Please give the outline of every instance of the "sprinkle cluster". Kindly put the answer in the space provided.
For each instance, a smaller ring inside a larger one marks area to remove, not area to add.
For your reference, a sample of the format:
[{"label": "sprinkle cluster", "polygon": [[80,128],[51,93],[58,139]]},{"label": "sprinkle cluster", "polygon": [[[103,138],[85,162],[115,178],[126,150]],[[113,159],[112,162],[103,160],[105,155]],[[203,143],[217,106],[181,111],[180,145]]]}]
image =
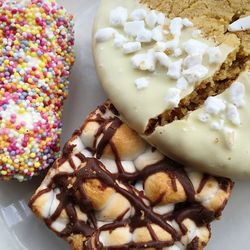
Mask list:
[{"label": "sprinkle cluster", "polygon": [[68,94],[68,82],[69,72],[74,60],[73,49],[73,26],[72,17],[66,13],[65,9],[57,5],[54,0],[29,0],[27,1],[0,1],[0,123],[0,179],[7,179],[15,178],[21,180],[26,180],[49,166],[59,154],[59,142],[61,130],[61,115],[64,101]]}]

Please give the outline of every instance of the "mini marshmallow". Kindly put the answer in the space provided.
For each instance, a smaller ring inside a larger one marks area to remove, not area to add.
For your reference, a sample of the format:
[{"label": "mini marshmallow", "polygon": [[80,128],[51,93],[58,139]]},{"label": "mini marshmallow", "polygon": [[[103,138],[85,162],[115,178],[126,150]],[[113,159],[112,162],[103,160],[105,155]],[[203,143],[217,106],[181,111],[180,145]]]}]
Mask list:
[{"label": "mini marshmallow", "polygon": [[139,32],[145,29],[145,25],[144,21],[133,21],[131,22],[126,22],[124,25],[124,31],[127,35],[131,36],[136,37]]},{"label": "mini marshmallow", "polygon": [[111,25],[116,27],[123,26],[127,20],[128,18],[128,12],[126,8],[122,7],[118,7],[116,8],[112,10],[111,9],[110,16],[109,20]]},{"label": "mini marshmallow", "polygon": [[176,57],[178,57],[182,55],[182,50],[180,48],[176,48],[175,50],[174,48],[174,53],[172,54]]},{"label": "mini marshmallow", "polygon": [[204,107],[206,111],[210,114],[212,114],[216,115],[225,110],[226,108],[226,106],[223,100],[217,97],[213,97],[212,96],[208,97],[204,104]]},{"label": "mini marshmallow", "polygon": [[163,41],[164,40],[163,31],[162,27],[160,26],[155,27],[152,31],[152,39],[156,41],[157,42]]},{"label": "mini marshmallow", "polygon": [[209,118],[210,120],[210,115],[209,114],[204,112],[204,113],[199,114],[198,118],[201,122],[205,123],[208,122]]},{"label": "mini marshmallow", "polygon": [[180,101],[180,93],[181,91],[179,89],[175,88],[170,88],[167,93],[164,99],[168,105],[172,108],[178,107],[178,105]]},{"label": "mini marshmallow", "polygon": [[222,53],[219,47],[211,47],[213,48],[208,48],[206,52],[208,56],[209,60],[210,65],[211,64],[215,64],[220,63],[222,57]]},{"label": "mini marshmallow", "polygon": [[185,19],[182,19],[182,24],[186,27],[193,27],[193,23],[187,18],[183,18]]},{"label": "mini marshmallow", "polygon": [[240,116],[238,110],[236,106],[232,104],[229,104],[227,107],[227,117],[232,123],[233,124],[237,126],[239,126],[241,122]]},{"label": "mini marshmallow", "polygon": [[123,45],[127,42],[128,42],[128,39],[122,35],[118,33],[115,34],[114,43],[114,47],[117,48],[122,48]]},{"label": "mini marshmallow", "polygon": [[204,43],[194,39],[189,39],[188,41],[183,44],[183,47],[186,52],[190,55],[202,55],[207,51],[205,50],[209,47]]},{"label": "mini marshmallow", "polygon": [[156,60],[160,63],[160,65],[164,66],[164,67],[168,68],[169,66],[172,62],[170,58],[163,52],[156,52],[155,55]]},{"label": "mini marshmallow", "polygon": [[158,20],[158,17],[155,11],[151,11],[150,13],[146,15],[145,21],[148,27],[152,29],[154,28]]},{"label": "mini marshmallow", "polygon": [[178,79],[177,82],[176,87],[181,90],[186,90],[188,88],[188,84],[187,80],[183,77],[182,77]]},{"label": "mini marshmallow", "polygon": [[157,24],[162,25],[164,25],[166,19],[164,14],[160,12],[159,14],[158,12],[157,19]]},{"label": "mini marshmallow", "polygon": [[141,42],[147,43],[152,41],[152,31],[148,30],[149,29],[144,29],[137,33],[136,41]]},{"label": "mini marshmallow", "polygon": [[114,36],[116,32],[113,28],[105,28],[98,30],[95,35],[95,38],[97,42],[105,42],[112,39]]},{"label": "mini marshmallow", "polygon": [[173,79],[177,79],[176,80],[180,78],[181,74],[181,68],[183,60],[181,59],[175,62],[172,62],[170,65],[169,63],[167,75],[168,76]]},{"label": "mini marshmallow", "polygon": [[240,82],[234,82],[229,89],[230,100],[235,106],[239,108],[244,106],[245,104],[245,85]]},{"label": "mini marshmallow", "polygon": [[179,17],[177,17],[173,19],[170,22],[169,29],[171,34],[175,37],[179,37],[181,35],[181,31],[183,27],[183,23],[181,18]]},{"label": "mini marshmallow", "polygon": [[210,126],[211,128],[211,129],[215,130],[219,130],[223,129],[225,121],[222,119],[218,120],[220,121],[212,122]]},{"label": "mini marshmallow", "polygon": [[165,49],[169,49],[174,51],[177,47],[178,48],[179,43],[179,39],[177,38],[174,39],[165,43]]},{"label": "mini marshmallow", "polygon": [[193,67],[183,71],[182,73],[186,80],[191,84],[195,84],[197,83],[208,74],[208,70],[205,66],[201,65],[196,65]]},{"label": "mini marshmallow", "polygon": [[147,11],[145,9],[141,8],[139,9],[137,9],[132,12],[130,16],[131,20],[135,21],[144,20],[147,14]]},{"label": "mini marshmallow", "polygon": [[184,59],[183,64],[183,66],[188,69],[189,68],[190,68],[196,65],[201,65],[202,63],[202,55],[189,55]]},{"label": "mini marshmallow", "polygon": [[141,49],[141,43],[139,42],[127,42],[129,43],[125,43],[123,46],[123,52],[124,54],[128,54],[133,53]]},{"label": "mini marshmallow", "polygon": [[249,30],[250,28],[250,16],[246,16],[246,17],[241,18],[237,20],[231,24],[229,25],[228,30],[232,32],[242,31]]},{"label": "mini marshmallow", "polygon": [[148,79],[144,78],[139,78],[135,80],[135,84],[137,89],[139,90],[144,89],[148,87],[149,83]]}]

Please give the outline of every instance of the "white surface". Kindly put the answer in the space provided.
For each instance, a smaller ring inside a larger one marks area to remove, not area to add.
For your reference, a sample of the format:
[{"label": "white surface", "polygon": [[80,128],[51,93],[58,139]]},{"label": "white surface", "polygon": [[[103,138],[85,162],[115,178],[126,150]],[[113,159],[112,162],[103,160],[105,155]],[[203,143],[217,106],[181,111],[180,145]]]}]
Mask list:
[{"label": "white surface", "polygon": [[[99,0],[59,0],[69,11],[75,15],[76,47],[76,62],[72,72],[70,92],[70,96],[66,104],[64,115],[64,119],[63,144],[72,133],[82,122],[85,116],[105,99],[103,92],[98,83],[94,68],[91,52],[91,30],[96,8]],[[41,178],[34,178],[32,182],[28,183],[20,183],[14,182],[4,183],[0,183],[0,250],[64,250],[68,249],[67,244],[56,237],[53,233],[48,230],[44,224],[33,216],[27,206],[27,201],[41,181]],[[237,182],[235,186],[232,198],[225,210],[221,221],[214,223],[212,227],[212,238],[206,250],[246,250],[250,249],[249,235],[250,229],[250,183],[242,182]]]}]

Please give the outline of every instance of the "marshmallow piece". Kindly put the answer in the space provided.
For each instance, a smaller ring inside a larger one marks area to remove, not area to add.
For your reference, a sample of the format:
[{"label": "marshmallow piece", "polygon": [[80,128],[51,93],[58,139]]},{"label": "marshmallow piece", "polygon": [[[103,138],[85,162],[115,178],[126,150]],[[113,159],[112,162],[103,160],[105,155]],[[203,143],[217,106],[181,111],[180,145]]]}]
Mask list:
[{"label": "marshmallow piece", "polygon": [[111,25],[116,27],[123,26],[126,21],[127,21],[128,17],[128,12],[126,8],[122,7],[118,7],[116,8],[112,10],[111,9],[110,16],[109,20]]},{"label": "marshmallow piece", "polygon": [[232,32],[242,31],[249,30],[250,28],[250,16],[246,16],[246,17],[241,18],[237,20],[231,24],[229,25],[228,30]]},{"label": "marshmallow piece", "polygon": [[218,48],[220,47],[211,47],[213,48],[208,48],[206,52],[208,56],[209,60],[210,65],[211,64],[215,64],[220,63],[222,57],[222,53],[220,49]]},{"label": "marshmallow piece", "polygon": [[186,27],[193,27],[193,23],[187,18],[183,18],[185,19],[182,19],[182,24]]},{"label": "marshmallow piece", "polygon": [[162,214],[160,215],[166,214],[174,210],[174,204],[167,204],[165,205],[158,205],[154,207],[153,206],[153,211],[158,214]]},{"label": "marshmallow piece", "polygon": [[126,22],[124,25],[124,31],[127,35],[135,37],[137,36],[137,34],[145,29],[145,25],[144,21],[132,21],[130,22]]},{"label": "marshmallow piece", "polygon": [[227,117],[232,123],[233,124],[237,126],[239,126],[241,122],[240,116],[238,110],[236,106],[232,104],[229,104],[227,108]]},{"label": "marshmallow piece", "polygon": [[128,39],[126,38],[122,35],[118,33],[115,34],[114,43],[114,47],[117,48],[122,48],[125,43],[128,42]]},{"label": "marshmallow piece", "polygon": [[147,11],[145,9],[141,8],[139,9],[137,9],[132,12],[130,16],[131,20],[135,21],[144,20],[147,14]]},{"label": "marshmallow piece", "polygon": [[178,107],[178,105],[180,101],[180,93],[181,91],[179,89],[175,88],[170,88],[167,93],[164,99],[168,105],[172,108]]},{"label": "marshmallow piece", "polygon": [[177,80],[177,84],[176,87],[181,90],[186,90],[188,86],[188,83],[184,77],[182,77]]},{"label": "marshmallow piece", "polygon": [[244,106],[245,104],[245,85],[240,82],[234,82],[229,89],[230,100],[235,106],[239,108]]},{"label": "marshmallow piece", "polygon": [[181,59],[175,62],[172,62],[170,65],[169,63],[167,75],[168,76],[173,79],[177,79],[176,80],[180,78],[181,74],[181,68],[183,60]]},{"label": "marshmallow piece", "polygon": [[165,43],[165,50],[168,49],[173,50],[173,51],[178,48],[179,43],[179,39],[177,38],[175,39],[174,39]]},{"label": "marshmallow piece", "polygon": [[183,23],[181,18],[179,17],[177,17],[173,19],[170,22],[169,29],[171,34],[175,37],[179,37],[181,35],[181,31],[183,27]]},{"label": "marshmallow piece", "polygon": [[152,31],[148,30],[149,29],[144,29],[137,33],[136,41],[141,42],[142,42],[146,43],[151,42],[152,38]]},{"label": "marshmallow piece", "polygon": [[186,80],[191,84],[196,84],[198,82],[208,74],[208,70],[205,66],[201,65],[196,65],[193,67],[183,71],[182,73]]},{"label": "marshmallow piece", "polygon": [[189,39],[188,41],[184,43],[183,47],[186,52],[190,55],[202,55],[207,51],[205,50],[209,47],[204,43],[194,39]]},{"label": "marshmallow piece", "polygon": [[149,82],[148,79],[144,78],[139,78],[135,80],[135,84],[138,90],[144,89],[148,87]]},{"label": "marshmallow piece", "polygon": [[113,28],[105,28],[98,30],[95,35],[95,38],[97,42],[105,42],[112,39],[114,36],[116,32]]},{"label": "marshmallow piece", "polygon": [[201,122],[205,123],[208,122],[208,121],[210,117],[210,115],[209,114],[204,112],[204,113],[199,114],[198,118]]},{"label": "marshmallow piece", "polygon": [[123,52],[124,54],[128,54],[133,53],[141,49],[141,43],[139,42],[127,42],[129,43],[125,43],[123,46]]},{"label": "marshmallow piece", "polygon": [[213,130],[219,130],[223,129],[224,125],[224,121],[225,122],[223,119],[218,120],[220,121],[212,122],[210,126]]},{"label": "marshmallow piece", "polygon": [[190,68],[196,65],[201,65],[202,63],[202,55],[189,55],[184,59],[183,64],[183,66],[188,69],[189,68]]},{"label": "marshmallow piece", "polygon": [[175,50],[174,48],[174,53],[172,54],[176,57],[178,57],[182,55],[182,50],[180,48],[176,48]]},{"label": "marshmallow piece", "polygon": [[159,14],[158,12],[157,19],[157,24],[162,25],[164,25],[166,19],[164,14],[161,12]]},{"label": "marshmallow piece", "polygon": [[155,27],[152,31],[152,39],[156,41],[157,42],[163,41],[164,40],[163,31],[162,27],[160,26]]},{"label": "marshmallow piece", "polygon": [[172,62],[170,58],[163,52],[156,52],[155,55],[156,60],[163,66],[167,68],[169,67],[169,66]]},{"label": "marshmallow piece", "polygon": [[156,59],[153,50],[149,50],[147,53],[143,54],[139,54],[132,57],[131,61],[134,68],[142,70],[147,70],[151,72],[153,72],[155,69]]},{"label": "marshmallow piece", "polygon": [[204,104],[204,107],[206,111],[210,114],[212,114],[216,115],[225,110],[226,108],[226,106],[223,100],[217,97],[213,97],[212,96],[208,97]]},{"label": "marshmallow piece", "polygon": [[155,11],[151,11],[148,15],[146,15],[145,21],[148,27],[152,29],[154,28],[158,20],[158,17]]},{"label": "marshmallow piece", "polygon": [[234,145],[235,139],[235,132],[234,130],[227,127],[225,127],[223,131],[224,135],[225,142],[227,147],[229,148],[227,149],[232,149]]}]

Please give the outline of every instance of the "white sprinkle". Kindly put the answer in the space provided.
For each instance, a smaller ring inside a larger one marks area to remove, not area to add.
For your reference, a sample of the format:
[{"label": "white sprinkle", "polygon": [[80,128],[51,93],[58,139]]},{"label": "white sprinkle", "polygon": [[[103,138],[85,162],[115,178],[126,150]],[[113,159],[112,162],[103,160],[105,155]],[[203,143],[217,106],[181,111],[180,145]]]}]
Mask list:
[{"label": "white sprinkle", "polygon": [[148,87],[149,81],[145,78],[139,78],[135,80],[135,84],[138,90],[144,89]]},{"label": "white sprinkle", "polygon": [[194,39],[191,39],[189,40],[183,44],[184,50],[190,55],[203,55],[208,47],[205,43],[199,41]]},{"label": "white sprinkle", "polygon": [[231,24],[229,25],[228,30],[232,32],[242,31],[249,30],[250,28],[250,16],[246,16],[246,17],[241,18],[237,20]]},{"label": "white sprinkle", "polygon": [[203,113],[199,114],[198,118],[201,122],[205,123],[209,120],[210,116],[208,113]]},{"label": "white sprinkle", "polygon": [[110,12],[110,16],[109,20],[111,25],[116,27],[123,26],[127,20],[128,18],[128,12],[126,8],[122,7],[118,7],[114,9]]},{"label": "white sprinkle", "polygon": [[170,88],[167,93],[164,99],[166,102],[171,108],[178,107],[178,105],[180,101],[180,93],[181,91],[179,89],[175,88]]},{"label": "white sprinkle", "polygon": [[245,86],[240,82],[234,82],[229,89],[230,99],[230,100],[235,106],[239,108],[244,106],[245,104]]},{"label": "white sprinkle", "polygon": [[155,11],[152,11],[146,16],[145,21],[148,27],[152,29],[154,28],[157,22],[158,18],[158,17]]},{"label": "white sprinkle", "polygon": [[208,70],[205,66],[201,65],[197,65],[193,67],[183,71],[182,73],[183,75],[190,84],[195,84],[197,83],[208,74]]},{"label": "white sprinkle", "polygon": [[143,54],[138,54],[132,57],[131,61],[134,68],[139,69],[144,71],[145,70],[149,70],[147,71],[153,72],[155,69],[156,59],[153,50],[149,50],[147,53]]},{"label": "white sprinkle", "polygon": [[202,63],[202,55],[190,55],[186,57],[183,62],[183,66],[186,68],[190,68],[196,65],[201,65]]},{"label": "white sprinkle", "polygon": [[182,50],[180,48],[176,48],[175,50],[174,48],[174,53],[172,54],[176,57],[178,57],[182,55]]},{"label": "white sprinkle", "polygon": [[222,57],[222,53],[219,47],[211,47],[213,48],[208,48],[206,52],[208,56],[209,60],[210,65],[211,64],[215,64],[220,63]]},{"label": "white sprinkle", "polygon": [[177,86],[177,88],[182,90],[186,90],[188,86],[188,83],[184,77],[182,77],[178,79],[177,82],[176,88]]},{"label": "white sprinkle", "polygon": [[126,38],[122,35],[118,33],[116,35],[115,33],[114,43],[114,47],[117,48],[122,48],[123,45],[128,41],[127,38]]},{"label": "white sprinkle", "polygon": [[181,35],[181,31],[183,27],[182,19],[179,17],[177,17],[173,19],[170,22],[169,29],[171,34],[175,37],[179,37]]},{"label": "white sprinkle", "polygon": [[177,79],[176,80],[180,78],[181,74],[181,68],[183,60],[181,59],[175,62],[173,62],[168,66],[168,70],[167,75],[168,76],[173,79]]},{"label": "white sprinkle", "polygon": [[163,34],[163,30],[161,26],[159,26],[155,27],[152,31],[152,39],[156,41],[157,42],[163,41],[164,38]]},{"label": "white sprinkle", "polygon": [[148,30],[149,29],[144,29],[137,33],[136,41],[141,42],[147,43],[152,41],[152,31]]},{"label": "white sprinkle", "polygon": [[131,20],[136,21],[142,20],[145,19],[146,15],[147,15],[147,11],[145,9],[139,8],[141,9],[137,9],[132,12],[130,16],[131,18]]},{"label": "white sprinkle", "polygon": [[187,18],[183,18],[185,19],[182,19],[182,24],[186,27],[193,27],[193,23]]},{"label": "white sprinkle", "polygon": [[132,36],[136,37],[139,32],[145,29],[145,25],[144,21],[133,21],[131,22],[126,22],[124,26],[124,32],[130,36]]},{"label": "white sprinkle", "polygon": [[226,109],[226,105],[225,105],[224,101],[217,97],[213,97],[212,96],[208,97],[204,104],[204,108],[209,114],[213,114],[217,115],[218,114]]},{"label": "white sprinkle", "polygon": [[95,38],[97,42],[105,42],[112,39],[114,36],[116,32],[113,28],[105,28],[98,30],[96,33]]},{"label": "white sprinkle", "polygon": [[125,43],[123,46],[123,52],[124,54],[128,54],[133,53],[141,49],[141,43],[139,42],[127,42],[129,43]]},{"label": "white sprinkle", "polygon": [[225,120],[221,119],[218,121],[210,123],[212,124],[210,125],[211,129],[215,130],[219,130],[223,129],[224,125],[224,121]]},{"label": "white sprinkle", "polygon": [[227,127],[225,127],[224,130],[223,129],[226,144],[229,149],[232,149],[234,145],[235,139],[235,132],[234,130]]},{"label": "white sprinkle", "polygon": [[238,110],[236,106],[232,104],[229,104],[227,107],[227,117],[234,125],[239,126],[241,122],[240,116]]},{"label": "white sprinkle", "polygon": [[158,12],[157,18],[157,22],[159,25],[163,25],[164,24],[166,19],[164,14],[160,12],[159,14]]},{"label": "white sprinkle", "polygon": [[156,52],[155,55],[156,59],[160,64],[161,65],[167,68],[169,67],[169,66],[172,62],[170,58],[163,52]]}]

